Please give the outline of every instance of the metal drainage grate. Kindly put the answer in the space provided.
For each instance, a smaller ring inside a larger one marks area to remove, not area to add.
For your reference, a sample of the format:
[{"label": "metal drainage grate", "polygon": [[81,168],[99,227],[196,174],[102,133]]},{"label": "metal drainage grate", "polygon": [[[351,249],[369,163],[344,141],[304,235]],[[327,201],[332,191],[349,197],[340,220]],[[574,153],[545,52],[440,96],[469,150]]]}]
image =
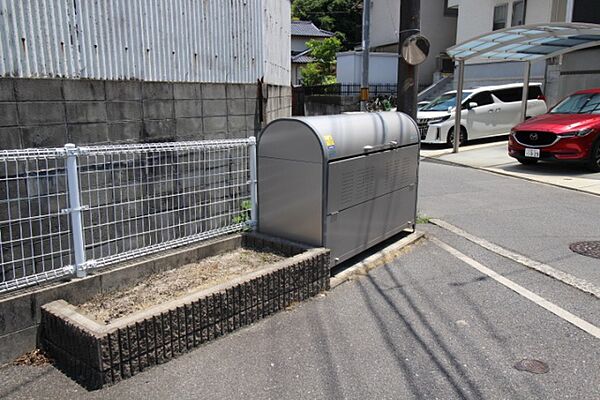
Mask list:
[{"label": "metal drainage grate", "polygon": [[600,259],[600,241],[591,241],[587,242],[579,242],[571,244],[569,247],[573,252],[586,256]]},{"label": "metal drainage grate", "polygon": [[544,374],[549,372],[549,368],[547,364],[541,361],[532,359],[524,359],[514,364],[514,368],[518,370],[532,373],[537,374]]}]

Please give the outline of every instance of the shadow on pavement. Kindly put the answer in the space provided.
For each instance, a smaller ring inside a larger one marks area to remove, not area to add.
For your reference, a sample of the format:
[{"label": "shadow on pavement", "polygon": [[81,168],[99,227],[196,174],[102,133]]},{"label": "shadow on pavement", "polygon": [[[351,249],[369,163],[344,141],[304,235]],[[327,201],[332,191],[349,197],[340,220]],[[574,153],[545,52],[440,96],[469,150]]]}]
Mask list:
[{"label": "shadow on pavement", "polygon": [[334,399],[342,392],[342,386],[338,372],[338,370],[334,362],[334,358],[329,339],[331,336],[326,330],[322,315],[318,310],[313,321],[311,318],[310,330],[312,331],[313,337],[323,339],[312,341],[313,346],[317,348],[321,357],[325,362],[324,368],[329,372],[321,375],[323,384],[327,393],[327,398]]},{"label": "shadow on pavement", "polygon": [[[484,398],[476,384],[471,381],[463,367],[443,343],[439,335],[432,327],[400,285],[398,281],[389,270],[389,266],[385,265],[386,271],[398,288],[396,292],[401,294],[418,318],[421,326],[427,330],[436,345],[444,354],[443,360],[435,353],[421,336],[414,325],[404,317],[403,313],[395,303],[393,299],[380,288],[371,275],[367,276],[368,281],[381,297],[389,308],[397,315],[399,320],[410,334],[412,339],[432,362],[435,368],[453,388],[454,396],[461,398]],[[405,378],[410,387],[413,394],[418,398],[426,398],[432,393],[424,393],[421,388],[422,384],[417,384],[413,379],[414,374],[404,355],[399,352],[393,340],[389,335],[386,321],[380,316],[363,283],[359,280],[359,288],[366,304],[379,326],[381,334],[387,346],[397,361],[398,365],[405,374]],[[469,390],[462,389],[465,385]],[[449,367],[444,365],[450,363]]]},{"label": "shadow on pavement", "polygon": [[414,233],[413,231],[401,231],[393,236],[375,245],[353,257],[335,266],[331,269],[330,273],[332,277],[354,266],[354,265],[363,261],[372,255],[377,253],[389,246]]},{"label": "shadow on pavement", "polygon": [[[448,316],[430,297],[425,289],[407,274],[397,277],[397,270],[392,271],[390,265],[387,264],[382,268],[390,281],[390,287],[382,287],[370,273],[363,279],[357,280],[357,285],[363,300],[379,328],[379,332],[386,346],[394,357],[412,394],[417,398],[429,398],[435,394],[427,389],[435,390],[433,386],[424,385],[423,378],[415,380],[418,364],[409,364],[408,359],[390,333],[390,329],[399,322],[411,336],[405,339],[411,343],[431,361],[432,366],[452,388],[452,393],[447,394],[447,398],[485,398],[482,388],[459,358],[448,345],[447,341],[462,340],[466,349],[470,348],[469,356],[474,358],[479,368],[485,368],[494,379],[503,383],[494,385],[496,389],[504,390],[503,398],[519,398],[524,394],[513,389],[510,381],[503,376],[505,367],[501,365],[494,366],[478,351],[477,343],[472,343],[451,324],[447,328],[452,332],[451,339],[447,333],[439,332],[430,322],[432,312],[441,317],[434,320],[447,320]],[[466,294],[463,288],[452,288],[467,306],[475,319],[481,322],[490,336],[496,344],[494,351],[503,354],[507,360],[517,359],[519,355],[513,354],[507,346],[508,338],[500,334],[493,323],[489,321],[481,310]],[[374,289],[380,299],[384,301],[385,306],[397,316],[396,322],[384,317],[379,308],[377,299],[373,299],[370,288]],[[535,382],[529,382],[530,393],[539,393],[541,389]],[[409,311],[403,310],[398,303],[399,300],[405,303]],[[423,310],[424,300],[432,310]],[[409,356],[415,362],[415,353]],[[413,314],[416,318],[410,318],[408,313]],[[416,291],[417,297],[409,292]]]}]

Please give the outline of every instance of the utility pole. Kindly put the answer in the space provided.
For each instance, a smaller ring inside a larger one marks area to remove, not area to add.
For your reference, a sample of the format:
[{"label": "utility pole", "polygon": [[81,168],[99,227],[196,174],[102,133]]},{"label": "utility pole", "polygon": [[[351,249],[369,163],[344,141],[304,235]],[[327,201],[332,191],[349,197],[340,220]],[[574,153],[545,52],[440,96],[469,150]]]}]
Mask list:
[{"label": "utility pole", "polygon": [[418,83],[417,67],[406,63],[402,55],[402,44],[407,38],[416,33],[420,33],[420,0],[401,0],[400,15],[398,61],[397,98],[397,109],[407,114],[415,120],[417,112],[417,105]]},{"label": "utility pole", "polygon": [[369,99],[369,61],[370,39],[370,6],[371,0],[364,0],[363,7],[362,36],[362,49],[363,49],[361,89],[360,94],[360,107],[361,111],[367,111],[367,103]]}]

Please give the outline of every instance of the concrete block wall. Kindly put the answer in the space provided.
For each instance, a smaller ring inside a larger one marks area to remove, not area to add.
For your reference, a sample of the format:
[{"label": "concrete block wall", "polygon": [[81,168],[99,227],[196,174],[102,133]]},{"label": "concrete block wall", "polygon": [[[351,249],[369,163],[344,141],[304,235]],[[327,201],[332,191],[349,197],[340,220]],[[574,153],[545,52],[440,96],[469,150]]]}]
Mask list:
[{"label": "concrete block wall", "polygon": [[333,115],[340,114],[344,112],[359,111],[360,109],[360,102],[357,96],[346,96],[324,95],[314,95],[312,96],[305,96],[304,101],[304,115],[308,116],[329,115]]},{"label": "concrete block wall", "polygon": [[[242,200],[249,197],[249,188],[239,171],[247,169],[247,160],[239,160],[228,150],[213,150],[208,154],[201,152],[157,152],[145,155],[123,155],[119,153],[110,157],[98,157],[95,164],[88,165],[96,175],[103,168],[108,168],[110,176],[97,187],[83,179],[81,183],[83,205],[92,205],[92,210],[83,212],[84,225],[88,259],[93,260],[105,256],[153,245],[203,232],[207,232],[232,225],[241,211]],[[125,157],[132,158],[124,164]]]},{"label": "concrete block wall", "polygon": [[41,147],[60,147],[69,142],[80,145],[91,144],[124,143],[195,140],[246,137],[258,134],[263,123],[275,118],[291,115],[291,88],[268,85],[264,121],[259,116],[257,84],[192,83],[49,79],[0,78],[0,149],[36,148]]},{"label": "concrete block wall", "polygon": [[[60,147],[69,142],[79,145],[219,139],[255,136],[269,120],[291,114],[291,89],[270,85],[263,86],[264,101],[260,105],[258,84],[190,83],[51,79],[26,79],[0,78],[0,149],[47,147]],[[80,157],[81,175],[82,203],[103,212],[88,212],[84,215],[85,233],[88,241],[109,243],[88,247],[88,258],[95,259],[100,254],[106,255],[142,247],[182,236],[181,230],[173,226],[173,220],[185,219],[184,214],[192,207],[201,209],[202,221],[186,225],[187,232],[196,233],[231,224],[234,213],[240,211],[240,198],[247,196],[246,191],[218,191],[220,198],[215,198],[215,193],[205,194],[208,187],[229,187],[241,160],[228,159],[226,154],[211,154],[209,170],[221,178],[219,183],[212,177],[201,178],[201,169],[190,170],[189,165],[203,165],[204,160],[185,160],[192,155],[152,154],[153,159],[144,156],[119,154],[97,159]],[[66,183],[63,159],[58,158],[41,162],[0,163],[0,179],[10,184],[0,186],[0,235],[13,241],[1,244],[4,253],[15,257],[5,258],[0,270],[7,281],[23,275],[24,268],[29,274],[40,272],[41,265],[59,268],[68,263],[69,249],[68,217],[59,213],[60,209],[68,208],[65,193]],[[37,218],[54,212],[55,217],[40,220],[40,235],[63,228],[45,242],[37,243],[27,224],[20,223],[17,219]],[[186,188],[173,186],[173,181],[181,184],[187,180],[204,194],[176,197],[183,209],[180,213],[166,199],[173,199],[175,193],[190,192]],[[163,213],[168,221],[155,221],[151,218],[140,218],[139,213]],[[157,229],[148,235],[134,235],[143,230],[138,224]],[[121,216],[137,221],[132,229],[129,220],[122,220]],[[137,190],[123,192],[123,187],[133,187]],[[178,168],[176,163],[185,163],[184,168]],[[50,192],[39,192],[48,187]],[[163,199],[153,200],[159,194]],[[53,255],[34,258],[42,254]],[[66,249],[57,254],[56,249]],[[222,158],[222,165],[215,164]]]},{"label": "concrete block wall", "polygon": [[266,121],[267,123],[278,118],[291,116],[292,96],[292,91],[291,87],[287,87],[268,85],[267,92],[265,95],[266,99]]}]

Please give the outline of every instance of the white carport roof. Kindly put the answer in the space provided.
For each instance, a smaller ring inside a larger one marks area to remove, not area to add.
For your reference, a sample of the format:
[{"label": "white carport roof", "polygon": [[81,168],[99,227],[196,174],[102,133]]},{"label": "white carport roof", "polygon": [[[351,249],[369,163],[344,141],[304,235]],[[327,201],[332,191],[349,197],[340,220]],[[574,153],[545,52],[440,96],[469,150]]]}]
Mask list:
[{"label": "white carport roof", "polygon": [[[458,83],[457,98],[462,98],[465,62],[472,59],[477,60],[487,60],[525,62],[521,116],[521,121],[525,120],[527,113],[528,93],[531,63],[535,61],[554,57],[579,50],[596,46],[600,46],[600,25],[585,23],[546,23],[511,27],[491,32],[478,36],[447,49],[447,54],[458,62]],[[454,132],[459,132],[461,128],[462,104],[457,102],[455,114],[455,121]],[[459,134],[454,136],[454,153],[459,152]]]},{"label": "white carport roof", "polygon": [[502,61],[527,61],[531,62],[540,59],[550,58],[574,51],[600,45],[600,25],[584,23],[549,23],[541,24],[518,26],[495,31],[481,35],[449,48],[447,52],[451,57],[458,60],[483,59]]}]

